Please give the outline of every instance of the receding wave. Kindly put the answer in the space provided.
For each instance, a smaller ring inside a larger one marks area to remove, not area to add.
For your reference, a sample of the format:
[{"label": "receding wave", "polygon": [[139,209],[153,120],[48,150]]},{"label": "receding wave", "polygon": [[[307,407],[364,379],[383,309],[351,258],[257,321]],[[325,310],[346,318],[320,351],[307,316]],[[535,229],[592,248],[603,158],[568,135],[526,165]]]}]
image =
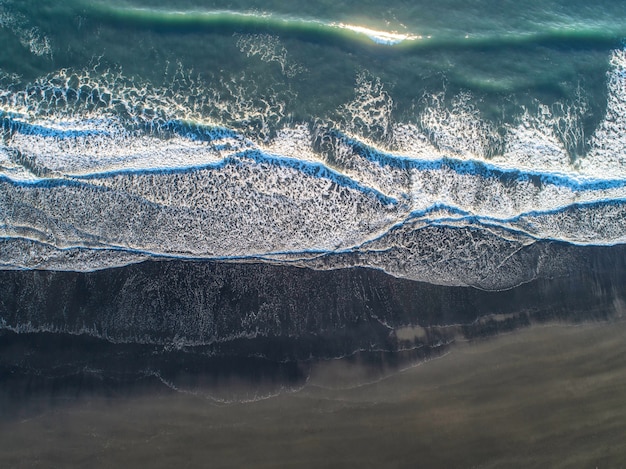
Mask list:
[{"label": "receding wave", "polygon": [[[6,269],[92,270],[127,264],[154,257],[283,263],[322,269],[361,266],[377,268],[400,277],[448,285],[471,285],[488,289],[508,288],[531,279],[528,267],[520,268],[523,249],[539,240],[586,245],[606,245],[626,243],[626,51],[614,51],[607,77],[608,95],[606,117],[588,140],[588,152],[573,159],[567,149],[568,139],[575,135],[576,127],[542,107],[537,114],[527,111],[517,123],[495,132],[473,109],[468,97],[460,97],[451,110],[434,102],[410,123],[392,123],[388,118],[390,97],[372,96],[380,90],[360,80],[354,102],[342,106],[343,123],[313,122],[278,126],[272,134],[240,127],[236,118],[249,123],[249,108],[229,108],[222,102],[223,120],[186,106],[188,100],[154,89],[137,89],[119,76],[104,84],[67,69],[17,90],[14,86],[0,91],[2,144],[0,148],[0,265]],[[371,139],[377,129],[385,129],[380,144]],[[275,112],[277,116],[284,112],[278,102]]]}]

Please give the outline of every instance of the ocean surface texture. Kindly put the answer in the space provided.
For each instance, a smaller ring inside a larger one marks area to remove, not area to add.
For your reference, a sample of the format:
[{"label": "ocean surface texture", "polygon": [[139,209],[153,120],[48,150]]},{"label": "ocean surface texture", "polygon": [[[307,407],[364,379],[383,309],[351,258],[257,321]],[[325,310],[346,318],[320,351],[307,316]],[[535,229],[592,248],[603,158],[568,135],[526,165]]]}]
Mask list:
[{"label": "ocean surface texture", "polygon": [[315,2],[318,7],[225,4],[136,2],[5,2],[1,2],[3,41],[9,44],[2,56],[0,179],[2,266],[7,269],[96,270],[160,258],[254,261],[331,269],[353,266],[375,267],[397,277],[444,285],[469,285],[488,290],[510,288],[560,269],[540,259],[527,263],[521,254],[531,244],[547,240],[578,245],[612,245],[626,242],[626,53],[619,44],[626,31],[624,14],[607,7],[538,2],[516,7],[506,2],[472,2],[472,7],[453,4],[372,6],[355,10]]},{"label": "ocean surface texture", "polygon": [[99,395],[153,387],[207,396],[212,403],[250,401],[307,387],[316,360],[359,358],[376,375],[447,353],[456,342],[556,321],[616,320],[626,308],[626,6],[615,0],[330,1],[222,0],[0,0],[0,403],[95,392]]}]

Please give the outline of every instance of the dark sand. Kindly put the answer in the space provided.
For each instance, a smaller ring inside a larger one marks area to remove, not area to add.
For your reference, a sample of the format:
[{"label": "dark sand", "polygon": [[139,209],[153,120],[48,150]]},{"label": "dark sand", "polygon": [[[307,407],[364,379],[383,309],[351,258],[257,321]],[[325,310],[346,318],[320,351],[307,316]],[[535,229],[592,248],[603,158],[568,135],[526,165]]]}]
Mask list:
[{"label": "dark sand", "polygon": [[350,467],[460,467],[614,468],[626,461],[626,403],[626,321],[575,326],[539,326],[480,342],[458,345],[447,356],[401,371],[370,384],[358,383],[358,364],[337,360],[317,366],[308,385],[300,391],[255,402],[217,406],[205,397],[155,391],[138,397],[109,399],[95,398],[53,406],[47,411],[25,419],[4,419],[0,426],[0,467]]}]

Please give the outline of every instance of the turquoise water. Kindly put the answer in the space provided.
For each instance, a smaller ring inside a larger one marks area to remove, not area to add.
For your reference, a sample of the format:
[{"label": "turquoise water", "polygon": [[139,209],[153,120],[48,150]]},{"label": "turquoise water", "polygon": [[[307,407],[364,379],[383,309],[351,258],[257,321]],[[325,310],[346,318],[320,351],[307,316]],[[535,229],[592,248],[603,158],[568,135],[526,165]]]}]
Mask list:
[{"label": "turquoise water", "polygon": [[128,264],[152,257],[267,261],[325,269],[357,265],[379,268],[400,277],[436,283],[502,289],[530,280],[511,259],[522,247],[546,240],[582,245],[611,245],[626,242],[626,57],[622,43],[626,35],[626,10],[617,2],[450,2],[251,2],[152,1],[108,2],[74,0],[62,2],[1,0],[0,6],[0,114],[3,140],[0,149],[0,235],[4,244],[0,264],[6,268],[90,270]]}]

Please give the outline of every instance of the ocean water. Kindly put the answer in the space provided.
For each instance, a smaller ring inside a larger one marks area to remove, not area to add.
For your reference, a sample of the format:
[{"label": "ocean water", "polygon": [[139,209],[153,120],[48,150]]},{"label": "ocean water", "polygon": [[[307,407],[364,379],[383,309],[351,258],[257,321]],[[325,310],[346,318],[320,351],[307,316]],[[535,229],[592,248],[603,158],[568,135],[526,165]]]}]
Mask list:
[{"label": "ocean water", "polygon": [[[597,422],[592,429],[577,427],[589,439],[619,426],[588,402],[615,389],[624,376],[615,354],[618,332],[606,324],[588,336],[533,329],[525,337],[542,336],[536,347],[516,342],[510,357],[497,362],[508,336],[467,364],[454,359],[457,342],[476,341],[536,324],[617,320],[626,313],[626,9],[619,1],[380,1],[0,0],[0,432],[13,443],[0,445],[0,461],[18,467],[32,442],[25,435],[58,434],[48,430],[50,414],[82,426],[84,411],[102,424],[109,409],[131,408],[140,417],[169,408],[180,438],[219,416],[221,428],[234,428],[250,408],[264,419],[276,418],[275,407],[287,402],[292,415],[303,415],[300,402],[320,404],[308,418],[313,426],[286,431],[297,439],[282,450],[287,462],[317,463],[311,449],[338,448],[309,434],[342,419],[342,401],[365,423],[355,434],[376,437],[375,426],[386,422],[408,443],[417,432],[403,419],[405,403],[425,422],[418,432],[423,442],[453,433],[461,455],[456,460],[447,445],[431,446],[430,459],[448,468],[477,464],[544,468],[552,440],[565,453],[562,430],[576,419],[555,417],[542,434],[518,408],[520,383],[558,388],[559,375],[535,374],[544,364],[573,371],[562,379],[570,393],[557,402],[568,410],[582,402],[581,420]],[[496,433],[467,447],[476,426],[508,430],[522,447],[541,436],[547,443],[532,461],[500,441],[496,459],[487,457]],[[51,453],[59,465],[107,462],[55,443],[27,461],[42,465]],[[226,467],[243,433],[219,431],[215,447]],[[607,370],[593,385],[579,380],[594,349]],[[589,443],[570,459],[591,464],[616,461],[620,454],[582,454],[594,445]],[[402,375],[417,363],[444,356],[448,363],[432,373]],[[379,397],[389,377],[403,382],[392,405]],[[472,368],[493,362],[509,379],[490,372],[477,381]],[[414,467],[415,453],[396,452],[396,467]],[[449,382],[458,371],[470,390],[463,394]],[[476,420],[472,404],[492,410],[495,417]],[[135,439],[103,441],[101,454]],[[149,444],[140,451],[117,452],[142,458],[157,451]],[[480,387],[506,390],[487,403]],[[535,411],[545,405],[539,392],[526,402]],[[167,445],[171,458],[185,445]],[[497,419],[508,405],[510,422]],[[131,425],[123,415],[112,427]],[[262,458],[273,444],[256,448]],[[431,394],[444,382],[447,394]],[[532,361],[519,360],[532,347]],[[260,442],[264,431],[249,427]],[[365,406],[378,412],[368,420]]]},{"label": "ocean water", "polygon": [[617,3],[555,2],[412,2],[299,4],[240,2],[37,2],[4,0],[0,5],[4,47],[0,57],[2,140],[0,149],[1,265],[7,269],[96,270],[157,258],[264,261],[323,269],[360,266],[377,268],[398,277],[445,285],[471,285],[486,289],[510,288],[533,278],[518,268],[517,252],[538,241],[557,241],[580,245],[614,245],[626,241],[625,205],[626,189],[626,53],[621,42],[626,35],[623,9]]}]

